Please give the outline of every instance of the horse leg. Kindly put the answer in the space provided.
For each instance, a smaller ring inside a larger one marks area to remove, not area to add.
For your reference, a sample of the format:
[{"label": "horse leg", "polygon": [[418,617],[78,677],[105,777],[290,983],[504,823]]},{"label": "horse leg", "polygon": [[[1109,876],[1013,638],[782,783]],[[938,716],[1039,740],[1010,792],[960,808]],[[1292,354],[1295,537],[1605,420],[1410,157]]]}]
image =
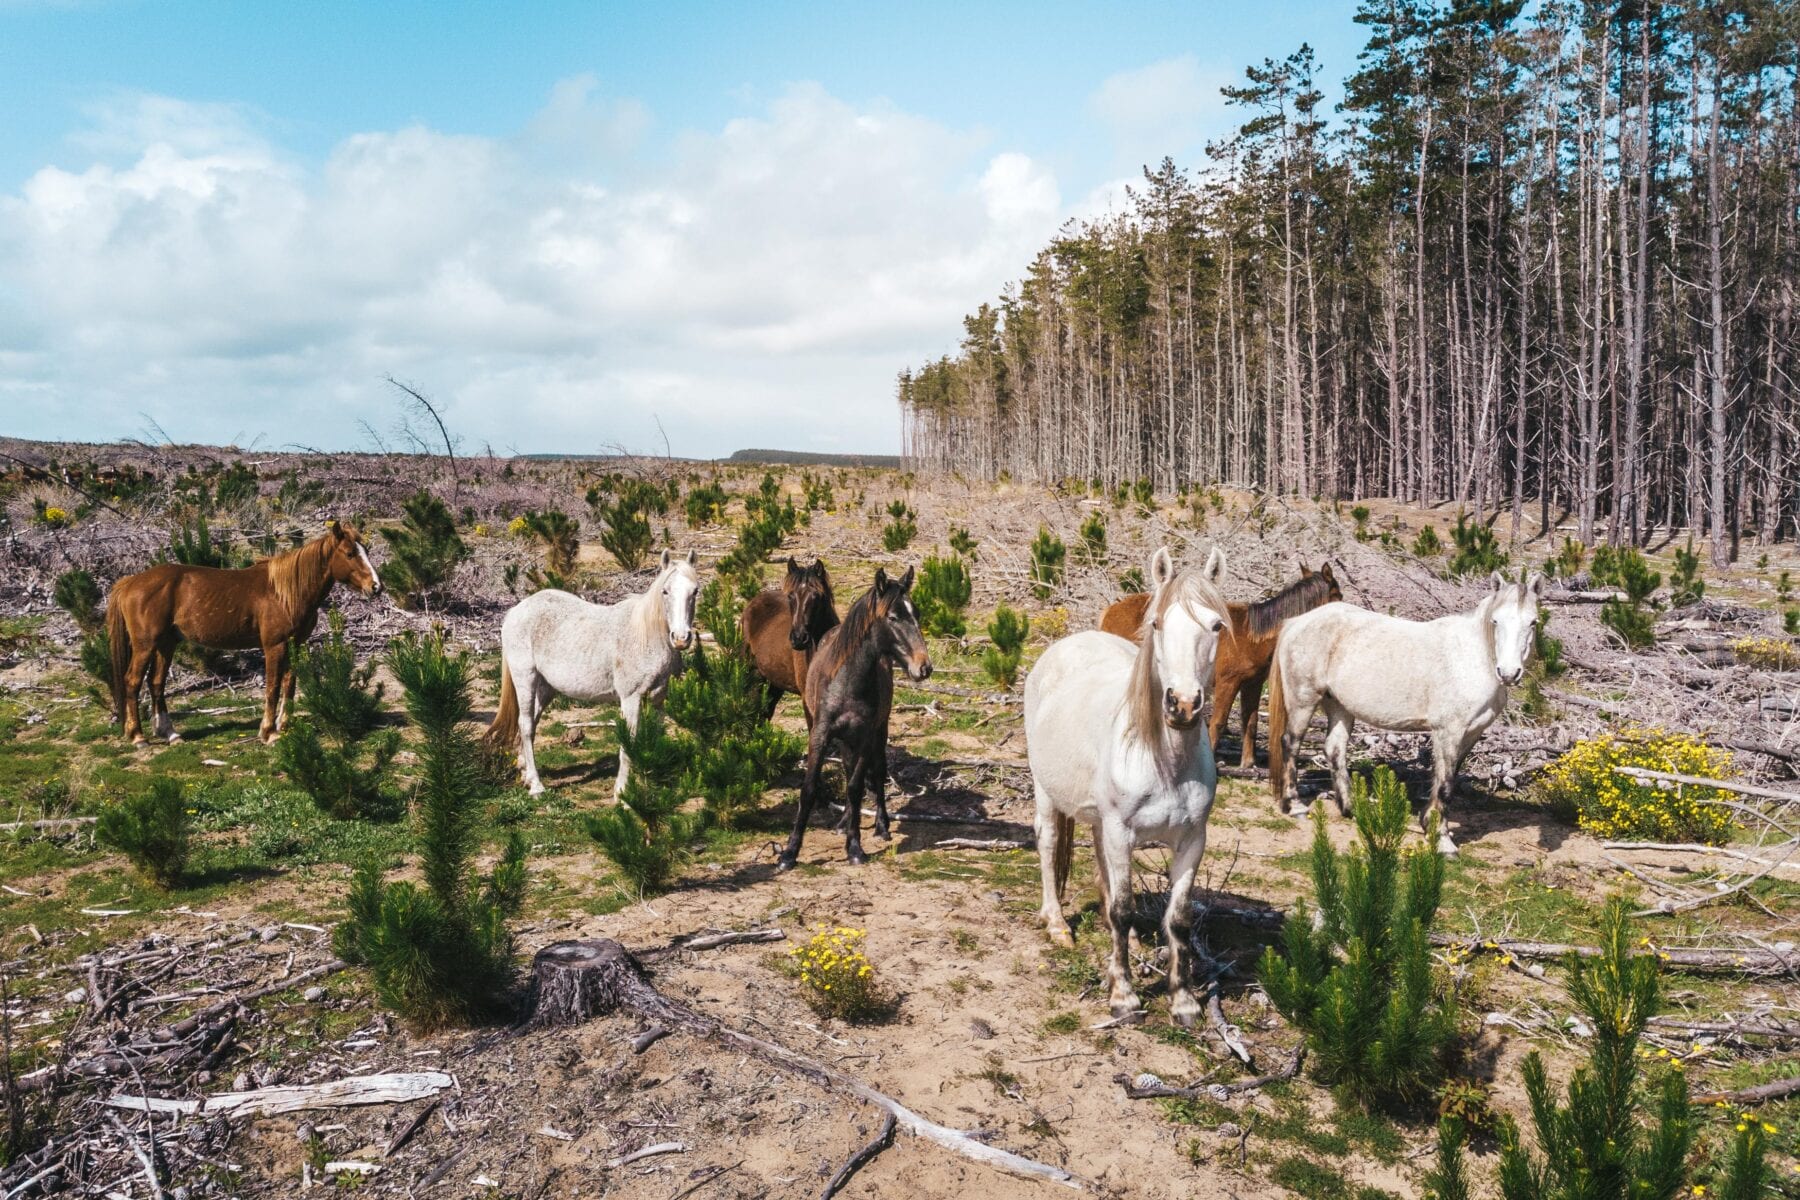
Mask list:
[{"label": "horse leg", "polygon": [[1232,703],[1237,693],[1237,680],[1234,675],[1215,675],[1211,715],[1209,723],[1208,739],[1216,760],[1220,752],[1222,737],[1225,731]]},{"label": "horse leg", "polygon": [[866,746],[848,755],[844,824],[846,857],[853,865],[864,865],[868,859],[861,846],[861,822],[863,794],[871,755]]},{"label": "horse leg", "polygon": [[1131,982],[1129,943],[1134,908],[1131,881],[1131,845],[1127,831],[1103,819],[1099,827],[1097,858],[1103,865],[1109,883],[1104,912],[1112,937],[1111,955],[1108,968],[1110,1014],[1115,1019],[1130,1018],[1139,1011],[1140,1003]]},{"label": "horse leg", "polygon": [[264,716],[259,729],[259,739],[267,745],[276,739],[277,711],[287,665],[287,642],[264,645],[266,690]]},{"label": "horse leg", "polygon": [[[621,712],[628,730],[634,737],[637,733],[641,706],[643,702],[641,694],[621,696],[620,701]],[[619,764],[615,788],[615,798],[622,798],[628,781],[629,773],[629,757],[625,746],[621,744],[619,748]]]},{"label": "horse leg", "polygon": [[1035,832],[1040,860],[1040,870],[1043,892],[1043,903],[1040,913],[1046,924],[1047,934],[1052,944],[1059,947],[1073,947],[1070,928],[1063,914],[1056,876],[1056,864],[1062,836],[1073,836],[1073,829],[1060,831],[1058,816],[1048,795],[1034,779],[1034,793],[1036,804]]},{"label": "horse leg", "polygon": [[167,676],[172,662],[174,643],[172,639],[156,645],[149,678],[153,713],[153,726],[155,735],[171,744],[177,743],[182,739],[175,731],[167,710],[165,694]]},{"label": "horse leg", "polygon": [[804,834],[816,796],[828,743],[823,723],[814,725],[810,735],[806,766],[794,824],[787,846],[778,857],[775,870],[783,873],[796,865]]},{"label": "horse leg", "polygon": [[872,760],[870,779],[872,785],[875,817],[875,833],[884,840],[891,840],[890,820],[885,798],[885,791],[888,777],[886,738],[870,752]]},{"label": "horse leg", "polygon": [[543,795],[545,789],[536,769],[533,745],[537,720],[543,706],[540,690],[542,683],[530,668],[521,669],[514,667],[513,681],[515,693],[521,700],[518,706],[519,746],[519,762],[523,780],[531,796]]},{"label": "horse leg", "polygon": [[1242,740],[1239,766],[1249,770],[1255,767],[1255,748],[1261,695],[1264,681],[1261,676],[1252,676],[1239,684],[1238,697],[1241,715]]},{"label": "horse leg", "polygon": [[1322,702],[1328,726],[1324,747],[1333,782],[1333,786],[1340,815],[1348,816],[1351,796],[1348,768],[1348,748],[1355,720],[1347,709],[1333,698],[1327,697]]},{"label": "horse leg", "polygon": [[140,649],[134,638],[130,659],[125,678],[125,736],[135,744],[140,745],[147,743],[141,724],[139,708],[139,697],[145,680],[154,660],[155,650],[153,643]]},{"label": "horse leg", "polygon": [[1459,852],[1448,830],[1445,804],[1453,797],[1458,772],[1465,755],[1479,737],[1480,732],[1455,729],[1440,729],[1433,732],[1433,781],[1430,800],[1420,819],[1422,830],[1429,830],[1435,818],[1437,832],[1437,850],[1448,858]]},{"label": "horse leg", "polygon": [[1314,700],[1308,704],[1290,700],[1289,719],[1282,736],[1283,762],[1283,810],[1285,815],[1298,816],[1305,810],[1300,801],[1298,781],[1298,751],[1303,741],[1318,702]]},{"label": "horse leg", "polygon": [[295,700],[297,676],[292,669],[285,671],[284,691],[277,718],[277,732],[286,732]]},{"label": "horse leg", "polygon": [[1167,986],[1171,1003],[1170,1011],[1172,1020],[1185,1027],[1192,1027],[1200,1016],[1201,1006],[1190,989],[1193,953],[1190,943],[1192,928],[1191,894],[1194,877],[1206,845],[1206,828],[1203,824],[1191,828],[1175,847],[1171,869],[1170,895],[1164,922],[1164,933],[1169,959]]}]

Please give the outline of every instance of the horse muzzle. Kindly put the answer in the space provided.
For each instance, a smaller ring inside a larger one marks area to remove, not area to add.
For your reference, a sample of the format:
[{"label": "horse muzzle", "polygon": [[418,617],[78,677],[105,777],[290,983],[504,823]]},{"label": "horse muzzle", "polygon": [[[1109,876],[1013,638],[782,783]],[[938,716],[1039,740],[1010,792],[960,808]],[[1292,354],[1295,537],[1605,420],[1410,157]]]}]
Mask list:
[{"label": "horse muzzle", "polygon": [[921,656],[917,662],[910,658],[905,660],[905,668],[908,675],[915,681],[923,681],[929,679],[934,669],[928,658]]},{"label": "horse muzzle", "polygon": [[1205,708],[1204,697],[1184,698],[1177,697],[1172,691],[1165,691],[1163,703],[1163,714],[1165,722],[1172,728],[1185,731],[1193,728],[1201,721]]},{"label": "horse muzzle", "polygon": [[692,650],[698,640],[696,633],[691,630],[684,634],[670,633],[669,640],[671,648],[680,651]]},{"label": "horse muzzle", "polygon": [[805,651],[813,648],[813,639],[810,634],[802,631],[790,634],[790,647],[796,651]]},{"label": "horse muzzle", "polygon": [[1496,674],[1502,683],[1508,686],[1515,686],[1523,679],[1524,673],[1523,668],[1509,672],[1496,668]]}]

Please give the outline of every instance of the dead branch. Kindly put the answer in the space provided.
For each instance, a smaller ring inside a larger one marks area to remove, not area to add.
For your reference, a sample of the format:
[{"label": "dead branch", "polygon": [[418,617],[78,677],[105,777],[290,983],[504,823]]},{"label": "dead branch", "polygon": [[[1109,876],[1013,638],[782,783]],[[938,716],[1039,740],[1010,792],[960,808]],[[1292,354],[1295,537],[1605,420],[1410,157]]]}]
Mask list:
[{"label": "dead branch", "polygon": [[1224,1084],[1205,1084],[1185,1088],[1168,1086],[1154,1076],[1145,1074],[1135,1080],[1123,1074],[1114,1077],[1123,1087],[1128,1099],[1162,1098],[1176,1098],[1189,1099],[1208,1098],[1222,1102],[1236,1095],[1256,1090],[1274,1082],[1296,1078],[1304,1059],[1305,1050],[1303,1044],[1296,1048],[1288,1063],[1280,1070],[1250,1079]]},{"label": "dead branch", "polygon": [[854,1173],[891,1144],[897,1127],[897,1120],[893,1113],[885,1113],[882,1126],[877,1135],[853,1154],[840,1168],[821,1193],[820,1200],[828,1200],[838,1192]]},{"label": "dead branch", "polygon": [[1695,1104],[1710,1104],[1722,1101],[1728,1104],[1739,1105],[1759,1104],[1767,1101],[1776,1100],[1800,1093],[1800,1074],[1786,1079],[1733,1091],[1700,1093],[1692,1098]]},{"label": "dead branch", "polygon": [[316,1108],[332,1108],[401,1103],[432,1097],[453,1083],[449,1075],[433,1071],[429,1072],[379,1074],[349,1077],[317,1085],[269,1087],[187,1100],[117,1094],[102,1101],[105,1106],[130,1111],[173,1113],[191,1115],[236,1112],[270,1115]]},{"label": "dead branch", "polygon": [[1763,788],[1754,785],[1628,766],[1614,767],[1616,773],[1652,782],[1681,784],[1705,787],[1734,792],[1742,795],[1779,800],[1790,803],[1800,802],[1800,793]]},{"label": "dead branch", "polygon": [[[1800,954],[1769,949],[1743,950],[1692,948],[1672,948],[1658,952],[1658,958],[1666,968],[1696,974],[1737,974],[1768,977],[1790,976],[1800,972]],[[1598,958],[1601,952],[1598,947],[1500,939],[1478,939],[1433,932],[1429,940],[1436,946],[1457,948],[1469,953],[1486,951],[1529,960],[1560,961],[1569,957]]]},{"label": "dead branch", "polygon": [[[987,1145],[960,1132],[934,1123],[870,1086],[823,1063],[722,1024],[659,992],[647,979],[640,963],[620,944],[605,938],[558,943],[539,951],[534,965],[547,960],[565,971],[580,963],[586,977],[579,982],[581,1002],[573,1011],[565,1005],[559,1012],[580,1019],[623,1009],[649,1021],[722,1042],[827,1089],[849,1095],[882,1108],[909,1131],[965,1157],[1024,1177],[1051,1180],[1080,1190],[1083,1185],[1071,1172]],[[539,1023],[539,1014],[533,1011],[526,1024]]]}]

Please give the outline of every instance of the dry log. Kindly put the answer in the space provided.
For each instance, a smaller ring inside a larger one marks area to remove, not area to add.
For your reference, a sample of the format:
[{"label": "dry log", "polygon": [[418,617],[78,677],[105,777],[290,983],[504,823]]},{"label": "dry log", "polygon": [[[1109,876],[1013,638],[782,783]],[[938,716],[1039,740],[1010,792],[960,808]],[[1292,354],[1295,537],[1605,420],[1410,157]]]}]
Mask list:
[{"label": "dry log", "polygon": [[686,935],[672,939],[671,948],[698,951],[745,943],[778,941],[785,939],[785,934],[779,927],[745,931],[723,931]]},{"label": "dry log", "polygon": [[332,1108],[408,1102],[428,1098],[451,1086],[451,1077],[439,1071],[356,1076],[316,1085],[267,1087],[243,1092],[222,1093],[189,1101],[146,1096],[116,1095],[103,1100],[105,1106],[130,1111],[191,1115],[236,1112],[270,1115],[316,1108]]},{"label": "dry log", "polygon": [[1800,802],[1800,793],[1770,789],[1728,781],[1628,766],[1613,767],[1616,773],[1651,782],[1681,784],[1713,788],[1753,797],[1774,799],[1786,802]]},{"label": "dry log", "polygon": [[[1768,949],[1706,949],[1673,948],[1658,951],[1658,957],[1666,968],[1697,974],[1736,974],[1769,977],[1800,975],[1800,953]],[[1475,939],[1433,932],[1429,937],[1432,945],[1458,948],[1470,953],[1486,950],[1522,959],[1552,961],[1563,960],[1572,955],[1584,958],[1600,957],[1599,947],[1502,939]]]},{"label": "dry log", "polygon": [[932,844],[931,849],[957,849],[991,851],[1003,851],[1035,849],[1035,842],[1019,839],[994,839],[950,838],[937,841]]},{"label": "dry log", "polygon": [[1654,1016],[1648,1020],[1652,1026],[1679,1030],[1686,1033],[1713,1034],[1722,1037],[1753,1037],[1781,1041],[1800,1040],[1800,1023],[1779,1021],[1772,1018],[1732,1021],[1690,1021],[1674,1017]]},{"label": "dry log", "polygon": [[660,993],[647,979],[641,965],[623,946],[606,938],[555,944],[539,951],[534,961],[532,1007],[526,1026],[577,1021],[623,1009],[647,1021],[719,1041],[821,1086],[879,1106],[909,1131],[968,1158],[1024,1177],[1051,1180],[1079,1189],[1083,1186],[1071,1172],[990,1146],[914,1113],[896,1100],[826,1064],[722,1024]]},{"label": "dry log", "polygon": [[1571,589],[1548,592],[1544,597],[1547,602],[1567,604],[1605,603],[1612,601],[1624,601],[1628,599],[1625,593],[1611,590],[1577,590]]},{"label": "dry log", "polygon": [[1779,1099],[1800,1093],[1800,1074],[1789,1078],[1733,1091],[1700,1093],[1692,1098],[1695,1104],[1710,1104],[1722,1101],[1734,1105],[1751,1105]]},{"label": "dry log", "polygon": [[1021,702],[1023,696],[1011,693],[985,692],[936,682],[907,680],[900,682],[898,686],[911,690],[967,698],[990,704],[1016,704]]},{"label": "dry log", "polygon": [[77,817],[0,823],[0,834],[24,830],[40,832],[74,826],[82,826],[97,823],[97,817]]},{"label": "dry log", "polygon": [[1790,763],[1800,761],[1800,750],[1775,746],[1767,743],[1738,739],[1724,739],[1720,744],[1731,749],[1764,756]]},{"label": "dry log", "polygon": [[[1790,870],[1800,870],[1800,862],[1790,861],[1786,859],[1770,859],[1730,848],[1713,846],[1697,843],[1674,843],[1615,841],[1602,842],[1602,849],[1609,849],[1661,852],[1684,852],[1705,855],[1722,855],[1761,866]],[[1795,842],[1785,842],[1760,848],[1766,851],[1795,848]]]}]

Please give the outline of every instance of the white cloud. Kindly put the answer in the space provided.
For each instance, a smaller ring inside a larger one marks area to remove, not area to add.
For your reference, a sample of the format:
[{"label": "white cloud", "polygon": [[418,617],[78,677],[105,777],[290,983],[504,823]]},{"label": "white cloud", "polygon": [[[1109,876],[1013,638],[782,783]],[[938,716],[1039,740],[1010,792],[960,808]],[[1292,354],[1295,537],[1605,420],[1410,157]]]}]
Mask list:
[{"label": "white cloud", "polygon": [[484,139],[416,127],[351,135],[314,168],[281,148],[246,111],[155,97],[110,97],[71,145],[92,158],[84,168],[44,167],[0,203],[0,408],[9,434],[96,437],[134,432],[148,411],[177,436],[202,440],[265,431],[273,441],[333,446],[356,443],[358,416],[381,424],[393,405],[381,376],[403,376],[447,402],[454,425],[472,441],[537,450],[660,445],[658,415],[679,452],[717,453],[750,443],[892,448],[897,424],[890,385],[895,371],[949,345],[961,314],[996,294],[1055,229],[1063,210],[1055,178],[1036,160],[883,104],[850,105],[814,85],[797,85],[714,131],[687,131],[651,152],[652,115],[583,77],[557,84],[544,108],[516,136]]},{"label": "white cloud", "polygon": [[1194,55],[1187,54],[1116,73],[1106,78],[1089,98],[1089,111],[1107,127],[1121,164],[1129,170],[1158,162],[1166,155],[1184,160],[1207,138],[1220,136],[1230,125],[1229,114],[1219,89],[1232,80],[1229,74],[1204,67]]}]

